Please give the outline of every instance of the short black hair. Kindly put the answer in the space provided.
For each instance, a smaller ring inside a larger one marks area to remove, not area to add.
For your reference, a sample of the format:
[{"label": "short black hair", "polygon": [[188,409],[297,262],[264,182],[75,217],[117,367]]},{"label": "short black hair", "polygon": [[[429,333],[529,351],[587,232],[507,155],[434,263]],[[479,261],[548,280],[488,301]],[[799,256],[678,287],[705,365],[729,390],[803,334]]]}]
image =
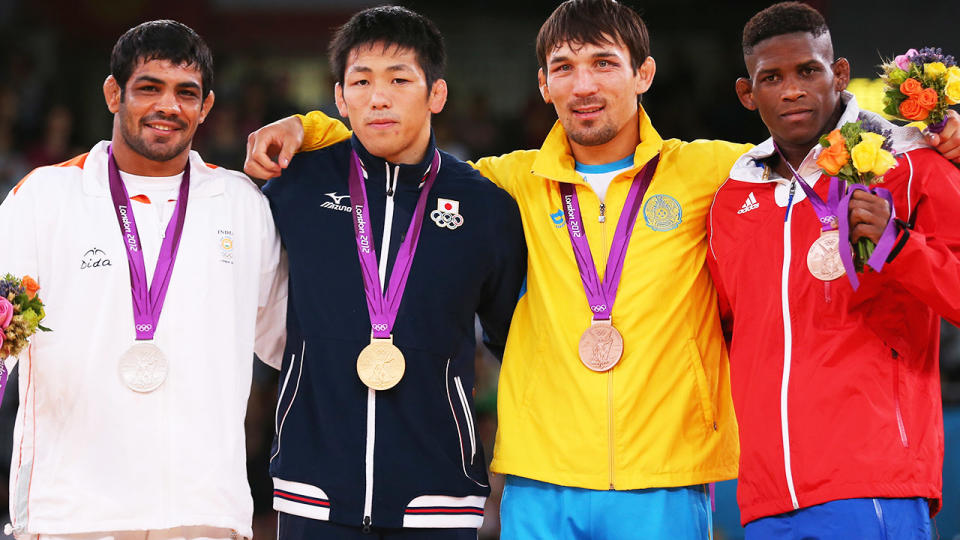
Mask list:
[{"label": "short black hair", "polygon": [[398,6],[382,6],[363,10],[354,15],[336,31],[329,45],[328,52],[332,73],[337,83],[343,84],[347,61],[350,52],[361,46],[379,43],[413,51],[421,68],[425,75],[428,93],[434,82],[443,78],[446,61],[445,45],[442,36],[434,23],[425,17],[408,9]]},{"label": "short black hair", "polygon": [[118,40],[112,50],[110,66],[111,73],[123,92],[127,82],[138,62],[148,62],[152,60],[166,60],[175,65],[194,66],[201,72],[203,97],[206,98],[213,86],[213,59],[210,49],[200,36],[188,26],[176,21],[163,19],[145,22],[126,31]]},{"label": "short black hair", "polygon": [[803,3],[794,1],[776,3],[755,14],[746,24],[743,30],[742,43],[743,55],[750,55],[757,44],[767,39],[791,33],[802,32],[810,33],[815,38],[825,34],[829,34],[829,29],[822,15],[815,9]]},{"label": "short black hair", "polygon": [[547,59],[551,50],[569,43],[579,45],[588,44],[600,46],[612,44],[611,39],[621,42],[630,53],[632,68],[636,71],[650,54],[650,43],[648,30],[639,14],[629,7],[614,0],[567,0],[558,6],[543,24],[537,36],[536,51],[540,68],[547,72]]}]

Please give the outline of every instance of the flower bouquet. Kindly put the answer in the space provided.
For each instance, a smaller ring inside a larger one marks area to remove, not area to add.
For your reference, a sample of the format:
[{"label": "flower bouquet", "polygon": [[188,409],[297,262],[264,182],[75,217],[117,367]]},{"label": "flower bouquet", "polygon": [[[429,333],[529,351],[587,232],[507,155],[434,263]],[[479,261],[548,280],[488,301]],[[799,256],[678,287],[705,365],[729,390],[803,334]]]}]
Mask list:
[{"label": "flower bouquet", "polygon": [[[841,221],[845,220],[848,213],[849,197],[855,189],[866,189],[872,191],[872,187],[883,181],[883,175],[897,164],[892,151],[891,132],[864,120],[849,122],[821,137],[819,142],[823,149],[817,159],[817,165],[829,176],[845,182],[846,202],[839,211]],[[862,236],[854,247],[853,263],[857,272],[863,272],[865,263],[870,259],[876,247],[873,241]]]},{"label": "flower bouquet", "polygon": [[7,273],[0,281],[0,360],[17,355],[27,347],[29,338],[38,330],[43,331],[51,331],[40,324],[45,316],[43,303],[37,293],[39,287],[36,281],[28,276],[19,279]]},{"label": "flower bouquet", "polygon": [[886,85],[884,100],[884,111],[887,115],[907,121],[921,129],[925,128],[934,133],[939,133],[945,125],[945,115],[949,106],[960,103],[960,70],[953,56],[943,54],[940,48],[924,48],[919,51],[912,49],[881,65],[882,72],[881,77]]}]

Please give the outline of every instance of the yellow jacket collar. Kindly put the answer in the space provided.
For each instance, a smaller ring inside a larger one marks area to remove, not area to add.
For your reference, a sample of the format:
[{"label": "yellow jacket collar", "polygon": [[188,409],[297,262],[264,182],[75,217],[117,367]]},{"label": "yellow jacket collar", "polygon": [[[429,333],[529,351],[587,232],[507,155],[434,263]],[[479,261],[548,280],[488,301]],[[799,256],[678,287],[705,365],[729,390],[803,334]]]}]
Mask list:
[{"label": "yellow jacket collar", "polygon": [[[582,177],[575,171],[575,163],[566,133],[561,123],[557,121],[545,140],[533,163],[531,172],[535,175],[562,182],[586,184]],[[640,139],[634,154],[634,168],[640,168],[662,149],[663,140],[652,124],[643,107],[639,105],[638,116]]]}]

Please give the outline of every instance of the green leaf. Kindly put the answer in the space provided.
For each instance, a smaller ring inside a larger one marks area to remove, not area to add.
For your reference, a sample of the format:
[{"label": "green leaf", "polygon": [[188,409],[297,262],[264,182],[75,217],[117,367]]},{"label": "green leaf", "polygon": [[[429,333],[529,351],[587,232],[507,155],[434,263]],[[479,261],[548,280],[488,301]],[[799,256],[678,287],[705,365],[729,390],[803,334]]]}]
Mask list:
[{"label": "green leaf", "polygon": [[819,140],[819,144],[824,148],[828,148],[831,146],[830,145],[827,134],[824,134],[820,136]]},{"label": "green leaf", "polygon": [[847,146],[851,147],[851,141],[855,140],[854,145],[859,142],[861,130],[861,124],[860,120],[855,122],[848,122],[843,125],[840,130],[847,142]]}]

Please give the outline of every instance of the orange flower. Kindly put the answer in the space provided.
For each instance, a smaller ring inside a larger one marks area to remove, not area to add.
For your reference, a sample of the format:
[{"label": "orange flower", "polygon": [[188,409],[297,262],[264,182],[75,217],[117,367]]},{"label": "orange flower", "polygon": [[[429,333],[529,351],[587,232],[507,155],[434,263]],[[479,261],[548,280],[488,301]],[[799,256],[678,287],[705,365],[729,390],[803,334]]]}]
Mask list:
[{"label": "orange flower", "polygon": [[908,98],[899,104],[899,111],[902,116],[908,120],[919,121],[926,120],[930,111],[922,107],[917,99],[913,98]]},{"label": "orange flower", "polygon": [[22,284],[24,288],[29,299],[33,299],[40,288],[37,282],[32,277],[28,276],[24,276],[22,280]]},{"label": "orange flower", "polygon": [[936,108],[939,100],[939,94],[932,88],[925,88],[921,93],[917,95],[915,99],[917,100],[920,106],[928,111],[931,111]]},{"label": "orange flower", "polygon": [[844,139],[839,130],[834,130],[827,135],[830,146],[823,149],[817,159],[817,165],[830,175],[834,176],[838,174],[841,168],[849,162],[850,157],[846,147]]},{"label": "orange flower", "polygon": [[900,92],[909,97],[915,96],[923,91],[922,85],[917,79],[913,78],[907,78],[900,86]]}]

